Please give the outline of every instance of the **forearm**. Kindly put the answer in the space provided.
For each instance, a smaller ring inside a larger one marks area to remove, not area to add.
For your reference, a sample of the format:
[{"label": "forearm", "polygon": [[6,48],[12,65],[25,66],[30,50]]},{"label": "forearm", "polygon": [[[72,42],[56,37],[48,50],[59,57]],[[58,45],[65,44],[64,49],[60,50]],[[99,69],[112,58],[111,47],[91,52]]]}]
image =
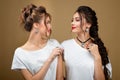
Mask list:
[{"label": "forearm", "polygon": [[43,80],[51,64],[51,63],[54,59],[53,58],[49,58],[45,63],[41,69],[34,75],[33,75],[26,69],[21,70],[21,71],[23,75],[26,80]]},{"label": "forearm", "polygon": [[38,73],[33,77],[33,80],[43,80],[51,64],[54,59],[53,58],[49,58],[45,63]]},{"label": "forearm", "polygon": [[[61,51],[61,53],[63,52],[59,49],[61,48],[54,48],[52,52],[49,57],[43,65],[41,69],[40,67],[40,69],[36,74],[32,75],[27,69],[21,70],[22,73],[26,80],[43,80],[50,66],[53,61],[60,53]],[[60,65],[60,64],[59,63],[59,65]]]},{"label": "forearm", "polygon": [[94,76],[95,80],[105,80],[104,72],[103,71],[101,58],[100,57],[96,59],[95,60],[95,68],[94,72],[95,70],[95,75]]},{"label": "forearm", "polygon": [[63,63],[62,59],[62,55],[60,55],[58,56],[58,60],[57,69],[56,80],[63,80],[63,66],[62,61]]}]

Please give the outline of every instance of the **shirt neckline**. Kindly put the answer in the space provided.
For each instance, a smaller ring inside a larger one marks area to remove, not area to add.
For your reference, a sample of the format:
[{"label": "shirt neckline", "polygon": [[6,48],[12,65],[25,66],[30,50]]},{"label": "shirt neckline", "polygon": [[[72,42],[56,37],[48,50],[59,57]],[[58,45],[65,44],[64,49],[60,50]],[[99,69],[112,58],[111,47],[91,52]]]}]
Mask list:
[{"label": "shirt neckline", "polygon": [[86,51],[88,51],[88,50],[82,47],[77,43],[75,39],[72,39],[75,44],[80,48]]},{"label": "shirt neckline", "polygon": [[49,40],[48,40],[45,46],[42,48],[35,50],[30,50],[32,51],[24,49],[21,47],[17,48],[25,52],[33,53],[41,51],[47,48],[48,44],[49,44]]}]

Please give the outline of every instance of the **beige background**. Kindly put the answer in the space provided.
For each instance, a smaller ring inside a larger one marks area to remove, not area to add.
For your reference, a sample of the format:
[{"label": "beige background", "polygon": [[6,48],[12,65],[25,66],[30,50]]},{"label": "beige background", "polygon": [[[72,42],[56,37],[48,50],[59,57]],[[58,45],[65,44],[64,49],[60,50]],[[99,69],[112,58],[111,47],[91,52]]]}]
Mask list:
[{"label": "beige background", "polygon": [[79,5],[87,5],[93,8],[96,12],[98,17],[99,25],[99,30],[100,36],[104,42],[109,52],[109,56],[112,64],[113,70],[113,80],[120,80],[120,56],[120,46],[119,48],[120,42],[120,18],[120,0],[0,0],[0,80],[23,80],[19,72],[11,71],[11,64],[15,48],[22,45],[27,39],[28,34],[27,34],[19,24],[18,18],[20,14],[20,10],[25,6],[30,3],[35,3],[33,4],[40,5],[40,4],[44,5],[51,14],[53,19],[52,23],[54,32],[53,30],[52,39],[53,37],[55,38],[61,42],[66,39],[72,38],[73,37],[73,33],[72,35],[70,29],[71,18],[74,12]]}]

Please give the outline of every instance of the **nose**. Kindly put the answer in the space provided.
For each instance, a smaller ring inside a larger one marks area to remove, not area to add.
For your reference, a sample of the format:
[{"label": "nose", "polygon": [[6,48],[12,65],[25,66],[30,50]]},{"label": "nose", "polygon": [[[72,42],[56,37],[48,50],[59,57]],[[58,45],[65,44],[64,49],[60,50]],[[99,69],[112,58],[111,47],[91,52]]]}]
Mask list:
[{"label": "nose", "polygon": [[47,28],[49,32],[50,30],[51,32],[52,27],[50,24]]},{"label": "nose", "polygon": [[52,25],[50,24],[46,26],[48,27],[46,28],[51,29],[52,27]]},{"label": "nose", "polygon": [[71,23],[72,27],[75,23],[73,20]]}]

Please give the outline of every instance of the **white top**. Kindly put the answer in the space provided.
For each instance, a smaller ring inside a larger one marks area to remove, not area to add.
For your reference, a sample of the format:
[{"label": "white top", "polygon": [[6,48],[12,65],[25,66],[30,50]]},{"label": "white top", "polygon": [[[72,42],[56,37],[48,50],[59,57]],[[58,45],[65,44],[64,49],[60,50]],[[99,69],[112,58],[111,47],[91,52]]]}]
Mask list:
[{"label": "white top", "polygon": [[[54,39],[50,39],[49,41],[48,39],[47,45],[43,48],[39,50],[33,51],[28,51],[24,50],[21,48],[20,47],[15,50],[15,54],[14,55],[11,69],[15,70],[24,69],[28,69],[33,75],[39,71],[44,64],[47,59],[51,53],[54,48],[60,46],[58,42],[59,41],[57,41]],[[51,63],[50,67],[47,72],[45,77],[44,80],[56,80],[56,76],[57,62],[57,58],[55,58],[55,60]]]},{"label": "white top", "polygon": [[[94,80],[94,59],[92,55],[87,49],[83,48],[78,44],[76,42],[74,39],[69,39],[71,40],[67,40],[62,43],[62,47],[64,48],[64,56],[66,65],[67,75],[67,80]],[[112,70],[110,62],[107,66],[107,67],[111,74],[113,73],[111,72]]]}]

